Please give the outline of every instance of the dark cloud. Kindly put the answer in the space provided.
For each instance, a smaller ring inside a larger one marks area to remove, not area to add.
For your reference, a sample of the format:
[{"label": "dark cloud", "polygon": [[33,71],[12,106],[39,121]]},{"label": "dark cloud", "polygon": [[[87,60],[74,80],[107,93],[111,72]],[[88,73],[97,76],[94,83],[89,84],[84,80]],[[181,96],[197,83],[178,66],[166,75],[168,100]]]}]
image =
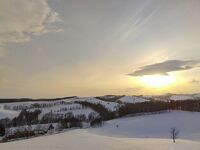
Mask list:
[{"label": "dark cloud", "polygon": [[138,76],[151,75],[155,74],[168,75],[169,72],[179,71],[184,70],[188,70],[199,66],[200,64],[200,60],[167,60],[169,61],[160,62],[162,63],[157,63],[149,65],[144,66],[140,68],[132,73],[128,74],[131,76]]}]

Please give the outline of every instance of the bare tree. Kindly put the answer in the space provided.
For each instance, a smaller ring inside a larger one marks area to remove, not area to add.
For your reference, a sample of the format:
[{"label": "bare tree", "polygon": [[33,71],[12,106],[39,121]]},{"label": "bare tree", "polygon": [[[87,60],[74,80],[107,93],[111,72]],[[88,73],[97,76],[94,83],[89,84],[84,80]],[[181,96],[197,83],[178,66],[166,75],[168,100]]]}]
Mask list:
[{"label": "bare tree", "polygon": [[170,133],[171,137],[171,139],[172,137],[174,144],[176,139],[177,139],[180,132],[176,127],[172,127],[170,130]]}]

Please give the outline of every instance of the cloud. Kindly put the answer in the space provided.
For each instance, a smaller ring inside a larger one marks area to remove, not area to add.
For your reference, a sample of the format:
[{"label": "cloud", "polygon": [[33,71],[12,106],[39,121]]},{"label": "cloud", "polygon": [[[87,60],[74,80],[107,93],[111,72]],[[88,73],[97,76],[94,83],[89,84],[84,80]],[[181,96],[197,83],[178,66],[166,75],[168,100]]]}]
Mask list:
[{"label": "cloud", "polygon": [[31,40],[33,35],[34,36],[41,35],[50,32],[57,32],[61,30],[61,29],[55,27],[54,23],[61,21],[60,17],[59,19],[59,14],[51,9],[47,2],[47,0],[18,0],[20,1],[12,0],[1,0],[0,5],[0,21],[1,19],[0,26],[0,44],[2,44],[12,42],[17,43],[22,42],[26,42]]},{"label": "cloud", "polygon": [[199,84],[200,82],[200,81],[196,79],[192,79],[189,83],[194,84]]},{"label": "cloud", "polygon": [[168,75],[169,72],[179,71],[184,70],[188,70],[196,67],[200,67],[198,65],[200,64],[200,60],[167,60],[169,61],[160,62],[162,63],[157,63],[149,65],[144,66],[140,68],[132,73],[128,74],[131,76],[139,76],[150,75],[159,74],[164,75]]},{"label": "cloud", "polygon": [[7,76],[6,78],[5,67],[1,65],[0,66],[0,89],[7,81]]}]

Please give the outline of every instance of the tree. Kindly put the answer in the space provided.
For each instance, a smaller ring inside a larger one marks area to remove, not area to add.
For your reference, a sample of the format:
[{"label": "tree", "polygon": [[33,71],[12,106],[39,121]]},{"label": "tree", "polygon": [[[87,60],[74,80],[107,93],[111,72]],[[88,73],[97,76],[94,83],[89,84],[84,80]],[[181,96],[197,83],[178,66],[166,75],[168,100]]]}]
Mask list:
[{"label": "tree", "polygon": [[0,136],[4,136],[5,134],[5,128],[1,123],[0,125]]},{"label": "tree", "polygon": [[54,127],[51,123],[48,128],[49,132],[50,131],[54,130]]},{"label": "tree", "polygon": [[178,137],[180,131],[174,127],[173,126],[170,130],[170,134],[172,139],[173,139],[174,144],[175,142],[175,141]]}]

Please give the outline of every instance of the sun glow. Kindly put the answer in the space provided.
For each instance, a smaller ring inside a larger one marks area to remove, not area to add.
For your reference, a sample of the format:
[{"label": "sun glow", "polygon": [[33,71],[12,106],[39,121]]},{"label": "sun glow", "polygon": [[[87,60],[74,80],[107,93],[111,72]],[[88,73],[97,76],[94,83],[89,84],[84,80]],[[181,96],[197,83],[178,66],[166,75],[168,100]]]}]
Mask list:
[{"label": "sun glow", "polygon": [[149,76],[145,76],[141,77],[142,82],[149,86],[157,88],[162,87],[168,86],[169,85],[175,82],[175,77],[171,76],[157,75],[151,75]]}]

